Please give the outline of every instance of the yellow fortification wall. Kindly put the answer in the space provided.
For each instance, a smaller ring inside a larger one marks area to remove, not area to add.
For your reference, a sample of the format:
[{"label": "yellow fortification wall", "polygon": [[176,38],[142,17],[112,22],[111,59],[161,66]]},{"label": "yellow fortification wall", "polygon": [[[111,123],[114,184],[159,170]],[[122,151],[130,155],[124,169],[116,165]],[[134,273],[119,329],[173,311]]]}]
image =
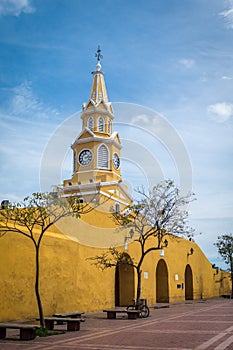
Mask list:
[{"label": "yellow fortification wall", "polygon": [[[79,219],[74,226],[72,222],[64,221],[64,226],[55,227],[45,235],[42,242],[40,258],[41,264],[41,278],[40,289],[45,315],[51,315],[56,312],[65,312],[79,310],[87,312],[115,306],[115,302],[119,305],[130,303],[136,290],[136,275],[132,267],[124,265],[119,268],[117,274],[115,267],[102,272],[93,266],[91,261],[87,259],[103,252],[105,238],[109,237],[105,242],[107,247],[114,243],[118,244],[122,243],[120,249],[124,250],[123,244],[126,233],[110,228],[105,230],[86,223]],[[162,252],[156,251],[147,256],[142,268],[142,297],[146,298],[149,305],[159,302],[181,302],[187,299],[209,298],[230,292],[230,280],[228,274],[222,271],[216,272],[196,243],[183,239],[169,239],[169,246]],[[35,261],[34,246],[30,240],[17,234],[9,233],[0,239],[0,288],[1,294],[0,321],[4,321],[33,318],[38,316],[34,290]],[[137,261],[139,252],[137,242],[129,243],[126,253]],[[98,212],[92,212],[92,216],[97,223],[104,219],[102,212],[98,221]],[[188,264],[192,276],[185,281],[185,271]],[[89,237],[93,236],[95,231],[96,238],[91,241]],[[187,289],[191,277],[192,288]],[[191,248],[195,249],[192,255],[188,255]],[[82,241],[86,244],[79,243],[78,240]],[[107,216],[109,221],[109,212]],[[192,295],[189,295],[191,289]]]},{"label": "yellow fortification wall", "polygon": [[[120,158],[121,144],[119,136],[113,129],[113,111],[108,99],[104,79],[104,74],[101,70],[100,57],[100,48],[97,52],[98,61],[96,69],[93,73],[93,82],[89,99],[87,104],[83,104],[82,111],[82,131],[71,146],[73,153],[73,177],[64,181],[63,190],[66,196],[73,194],[80,196],[88,202],[88,196],[93,196],[98,188],[106,203],[81,219],[67,218],[61,221],[43,237],[40,253],[40,290],[45,316],[58,312],[68,312],[80,310],[85,312],[99,310],[117,305],[122,306],[131,303],[136,293],[136,274],[132,266],[123,265],[103,271],[97,269],[88,258],[94,257],[110,247],[117,246],[137,262],[139,257],[139,250],[138,243],[127,241],[128,245],[126,251],[124,246],[125,238],[130,234],[125,230],[115,229],[111,214],[112,210],[122,210],[133,201],[121,177]],[[158,302],[181,302],[191,299],[209,298],[230,293],[230,282],[229,275],[225,272],[216,270],[207,259],[196,243],[188,240],[168,238],[168,247],[161,251],[157,250],[146,256],[142,269],[142,284],[141,297],[147,299],[149,306]],[[34,290],[35,266],[35,249],[31,240],[21,235],[10,233],[0,238],[0,321],[36,318],[38,314]],[[189,255],[191,247],[194,253]]]}]

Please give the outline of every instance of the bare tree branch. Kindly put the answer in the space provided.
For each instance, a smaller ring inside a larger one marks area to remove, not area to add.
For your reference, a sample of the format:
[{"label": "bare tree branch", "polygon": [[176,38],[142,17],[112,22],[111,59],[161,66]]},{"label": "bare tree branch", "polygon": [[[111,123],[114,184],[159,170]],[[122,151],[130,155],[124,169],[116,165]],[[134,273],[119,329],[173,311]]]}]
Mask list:
[{"label": "bare tree branch", "polygon": [[[137,301],[140,297],[141,287],[141,267],[145,257],[151,252],[168,247],[168,239],[179,237],[184,237],[188,238],[192,236],[194,231],[187,223],[188,215],[186,208],[190,202],[194,200],[192,193],[181,196],[178,189],[171,180],[164,180],[147,193],[143,188],[138,189],[141,199],[126,208],[120,213],[113,213],[113,217],[116,225],[123,229],[130,228],[134,230],[134,236],[133,241],[139,244],[140,248],[140,257],[136,263],[129,262],[137,271],[138,280],[137,293]],[[106,252],[91,259],[97,263],[95,265],[103,269],[110,268],[120,263],[119,254],[124,254],[114,250],[114,255],[111,247],[108,252]]]},{"label": "bare tree branch", "polygon": [[35,278],[35,291],[40,319],[41,326],[45,328],[43,309],[39,289],[39,278],[40,274],[39,255],[39,251],[42,239],[43,239],[44,235],[49,228],[61,219],[65,217],[73,216],[77,218],[92,211],[98,204],[93,204],[94,200],[87,203],[80,203],[78,196],[65,198],[63,193],[58,187],[56,192],[48,193],[33,193],[31,197],[26,197],[22,202],[10,204],[0,210],[0,237],[4,236],[9,232],[22,235],[32,240],[35,248],[36,273]]}]

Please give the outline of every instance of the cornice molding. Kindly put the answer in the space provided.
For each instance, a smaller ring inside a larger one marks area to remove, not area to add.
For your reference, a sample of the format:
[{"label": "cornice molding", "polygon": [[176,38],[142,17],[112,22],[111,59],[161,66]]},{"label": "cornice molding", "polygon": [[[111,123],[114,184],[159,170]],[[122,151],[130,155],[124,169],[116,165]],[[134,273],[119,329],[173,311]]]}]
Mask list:
[{"label": "cornice molding", "polygon": [[[78,185],[65,187],[62,189],[66,192],[70,192],[70,194],[66,194],[63,196],[68,197],[71,193],[74,195],[80,195],[80,192],[82,196],[83,196],[91,194],[95,194],[100,193],[106,196],[119,202],[122,201],[122,204],[124,201],[118,197],[114,196],[103,191],[101,191],[101,188],[116,186],[120,188],[126,197],[131,201],[132,201],[132,197],[131,196],[121,183],[122,182],[116,181],[111,181],[113,182],[108,182],[90,183],[82,185]],[[78,191],[74,194],[73,191]],[[124,204],[128,204],[128,202],[126,203]]]},{"label": "cornice molding", "polygon": [[86,115],[90,115],[90,114],[92,115],[93,113],[102,114],[108,115],[113,121],[114,117],[114,114],[109,111],[105,109],[100,109],[93,105],[93,108],[87,109],[88,110],[83,110],[81,114],[81,119],[83,119]]},{"label": "cornice molding", "polygon": [[90,142],[96,142],[108,144],[112,144],[118,148],[120,150],[122,147],[123,146],[112,138],[112,135],[117,136],[115,135],[117,134],[113,133],[110,138],[107,138],[96,136],[94,133],[92,137],[90,137],[81,139],[77,139],[83,134],[82,132],[71,146],[72,150],[73,149],[78,145],[84,144]]}]

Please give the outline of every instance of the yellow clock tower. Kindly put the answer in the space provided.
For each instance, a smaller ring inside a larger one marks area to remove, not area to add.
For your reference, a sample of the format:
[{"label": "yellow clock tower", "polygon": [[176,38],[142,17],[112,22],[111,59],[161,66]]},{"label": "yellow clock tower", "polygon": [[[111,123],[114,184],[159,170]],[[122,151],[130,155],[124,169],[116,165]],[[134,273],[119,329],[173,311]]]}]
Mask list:
[{"label": "yellow clock tower", "polygon": [[132,200],[127,187],[122,181],[120,164],[121,154],[120,154],[122,146],[118,133],[113,131],[113,122],[114,116],[112,106],[108,99],[104,78],[104,74],[101,70],[101,64],[100,62],[102,57],[100,48],[98,48],[96,56],[97,60],[96,70],[92,72],[93,76],[93,80],[90,95],[88,102],[83,104],[81,116],[82,122],[82,130],[74,142],[71,147],[73,151],[73,173],[72,178],[64,181],[63,186],[64,193],[66,196],[71,194],[79,196],[84,200],[93,195],[99,194],[104,199],[109,199],[112,207],[114,201],[116,210],[129,204]]}]

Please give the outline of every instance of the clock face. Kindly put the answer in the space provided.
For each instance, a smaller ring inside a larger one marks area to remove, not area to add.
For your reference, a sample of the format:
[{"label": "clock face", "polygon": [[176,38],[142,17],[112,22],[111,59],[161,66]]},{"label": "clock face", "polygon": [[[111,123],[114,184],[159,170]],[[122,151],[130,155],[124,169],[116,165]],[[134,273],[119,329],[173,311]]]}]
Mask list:
[{"label": "clock face", "polygon": [[115,168],[115,169],[119,169],[120,165],[120,159],[117,153],[114,153],[113,156],[113,164]]},{"label": "clock face", "polygon": [[92,160],[92,152],[90,150],[86,149],[84,150],[79,153],[79,157],[78,158],[79,162],[82,166],[86,166],[90,164]]}]

